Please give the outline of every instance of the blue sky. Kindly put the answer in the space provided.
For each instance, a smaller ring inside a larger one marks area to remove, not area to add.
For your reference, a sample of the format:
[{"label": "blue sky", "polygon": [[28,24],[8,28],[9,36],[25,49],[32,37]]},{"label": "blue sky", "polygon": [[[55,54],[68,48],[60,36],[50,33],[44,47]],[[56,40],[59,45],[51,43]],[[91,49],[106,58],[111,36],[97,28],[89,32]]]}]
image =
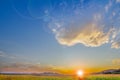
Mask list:
[{"label": "blue sky", "polygon": [[24,66],[21,64],[29,63],[33,65],[34,64],[40,64],[40,66],[48,66],[54,68],[52,67],[63,68],[67,68],[65,67],[72,69],[79,68],[83,69],[98,68],[118,68],[120,65],[119,66],[120,60],[120,49],[119,51],[120,45],[119,29],[120,21],[119,23],[120,15],[120,9],[119,11],[120,0],[99,0],[101,1],[95,0],[40,0],[1,0],[0,3],[0,63],[3,65],[0,65],[3,70],[4,70],[5,66],[9,64],[10,68],[13,64],[20,63],[19,66]]}]

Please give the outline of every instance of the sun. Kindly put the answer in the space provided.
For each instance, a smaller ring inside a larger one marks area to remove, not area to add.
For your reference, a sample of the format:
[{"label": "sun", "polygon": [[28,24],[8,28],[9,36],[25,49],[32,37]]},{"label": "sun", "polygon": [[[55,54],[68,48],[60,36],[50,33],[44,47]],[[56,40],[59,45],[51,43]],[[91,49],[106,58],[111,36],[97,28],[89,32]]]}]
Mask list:
[{"label": "sun", "polygon": [[83,76],[84,72],[82,70],[78,70],[77,73],[78,76]]}]

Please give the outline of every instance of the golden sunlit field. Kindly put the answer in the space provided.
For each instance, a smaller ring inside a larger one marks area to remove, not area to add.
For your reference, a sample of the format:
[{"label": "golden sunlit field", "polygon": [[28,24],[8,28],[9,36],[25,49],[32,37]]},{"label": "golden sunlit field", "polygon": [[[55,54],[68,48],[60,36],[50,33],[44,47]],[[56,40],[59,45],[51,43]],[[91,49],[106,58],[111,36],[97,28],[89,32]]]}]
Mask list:
[{"label": "golden sunlit field", "polygon": [[[48,76],[39,76],[25,75],[0,75],[0,80],[79,80],[78,77],[74,76],[75,77],[70,76],[72,77],[63,76],[65,77],[54,77],[50,76],[52,77]],[[80,79],[83,80],[120,80],[120,75],[91,75],[89,76],[85,76],[84,79]]]}]

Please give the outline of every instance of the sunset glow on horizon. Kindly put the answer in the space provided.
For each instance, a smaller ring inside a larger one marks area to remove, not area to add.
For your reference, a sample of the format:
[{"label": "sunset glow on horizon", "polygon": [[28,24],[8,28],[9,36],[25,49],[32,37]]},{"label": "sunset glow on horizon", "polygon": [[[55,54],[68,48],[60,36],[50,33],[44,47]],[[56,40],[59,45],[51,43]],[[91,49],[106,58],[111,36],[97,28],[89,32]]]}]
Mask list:
[{"label": "sunset glow on horizon", "polygon": [[84,74],[83,70],[78,70],[77,73],[78,76],[82,77]]}]

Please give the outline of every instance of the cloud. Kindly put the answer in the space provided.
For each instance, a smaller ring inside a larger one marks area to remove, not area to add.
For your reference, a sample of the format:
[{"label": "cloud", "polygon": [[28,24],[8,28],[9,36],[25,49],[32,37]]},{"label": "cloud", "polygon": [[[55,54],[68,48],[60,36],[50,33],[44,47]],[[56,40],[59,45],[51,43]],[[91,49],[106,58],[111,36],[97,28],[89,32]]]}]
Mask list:
[{"label": "cloud", "polygon": [[[0,70],[3,72],[36,72],[34,73],[41,72],[47,72],[45,71],[57,72],[59,69],[58,70],[56,66],[52,67],[51,66],[43,65],[37,63],[23,62],[14,62],[16,63],[12,63],[1,65]],[[56,68],[55,69],[55,67],[56,67]]]},{"label": "cloud", "polygon": [[49,23],[49,26],[54,34],[55,34],[56,39],[58,42],[59,43],[62,45],[71,46],[73,46],[77,44],[82,44],[88,47],[98,47],[104,44],[111,44],[111,48],[116,48],[116,49],[120,48],[120,39],[116,39],[118,40],[115,39],[119,36],[119,31],[120,33],[119,29],[116,28],[111,26],[112,27],[107,27],[106,29],[106,25],[102,25],[100,22],[103,17],[103,16],[100,15],[102,14],[94,14],[93,19],[94,20],[90,23],[86,23],[82,25],[81,24],[71,23],[67,24],[67,25],[62,22],[53,21]]},{"label": "cloud", "polygon": [[116,0],[117,3],[120,3],[120,0]]},{"label": "cloud", "polygon": [[120,47],[120,40],[116,40],[118,41],[114,41],[112,44],[111,48],[114,48],[119,49]]},{"label": "cloud", "polygon": [[101,46],[101,45],[109,42],[110,35],[110,31],[106,32],[105,32],[99,27],[95,24],[93,23],[89,23],[91,24],[88,24],[82,27],[72,27],[62,30],[58,31],[57,35],[56,33],[56,38],[60,44],[70,46],[72,46],[79,43],[86,45],[84,46],[89,46],[94,47]]},{"label": "cloud", "polygon": [[114,33],[112,37],[113,37],[113,40],[111,42],[111,48],[114,48],[119,49],[120,47],[120,36],[119,38],[120,34],[120,30],[119,29],[116,31],[114,31]]},{"label": "cloud", "polygon": [[[88,47],[98,47],[102,45],[107,43],[110,44],[111,44],[111,48],[116,48],[116,49],[120,48],[120,42],[119,38],[118,40],[116,40],[117,36],[118,38],[119,30],[115,29],[117,28],[111,27],[106,30],[105,31],[105,26],[98,23],[94,21],[93,22],[83,25],[84,26],[74,24],[68,25],[67,26],[67,27],[58,23],[55,22],[54,25],[55,26],[57,27],[53,27],[52,30],[55,35],[56,39],[58,42],[59,43],[62,45],[71,46],[73,46],[77,44],[82,44]],[[95,15],[95,20],[97,21],[98,19],[98,22],[101,18],[99,14],[97,18]]]},{"label": "cloud", "polygon": [[13,59],[15,59],[16,58],[17,60],[17,56],[9,55],[2,51],[0,51],[0,57],[8,58]]},{"label": "cloud", "polygon": [[110,0],[109,2],[105,7],[105,11],[108,12],[108,11],[112,5],[112,1]]},{"label": "cloud", "polygon": [[0,51],[0,57],[5,57],[6,56],[3,51]]},{"label": "cloud", "polygon": [[[120,48],[120,40],[116,39],[120,34],[119,34],[120,32],[118,28],[120,24],[118,21],[119,16],[118,14],[119,12],[118,8],[119,8],[118,4],[115,3],[115,1],[111,0],[107,2],[109,3],[103,4],[100,6],[96,6],[96,9],[94,3],[93,4],[94,7],[90,8],[89,9],[87,5],[87,7],[88,9],[85,8],[85,10],[82,9],[78,7],[78,8],[81,13],[83,12],[84,14],[79,15],[75,15],[74,13],[74,9],[71,10],[70,15],[69,14],[62,16],[58,18],[56,18],[60,15],[53,15],[51,20],[48,24],[49,28],[51,29],[55,36],[55,37],[59,44],[67,46],[73,46],[77,44],[83,44],[84,46],[91,47],[97,47],[101,46],[105,44],[110,44],[111,46],[111,48],[116,48],[116,49]],[[117,2],[120,0],[116,0]],[[76,7],[78,6],[76,5],[75,5]],[[87,13],[89,12],[90,14]],[[95,4],[97,4],[96,2]],[[116,17],[117,15],[118,17]],[[68,17],[65,17],[66,16]]]}]

